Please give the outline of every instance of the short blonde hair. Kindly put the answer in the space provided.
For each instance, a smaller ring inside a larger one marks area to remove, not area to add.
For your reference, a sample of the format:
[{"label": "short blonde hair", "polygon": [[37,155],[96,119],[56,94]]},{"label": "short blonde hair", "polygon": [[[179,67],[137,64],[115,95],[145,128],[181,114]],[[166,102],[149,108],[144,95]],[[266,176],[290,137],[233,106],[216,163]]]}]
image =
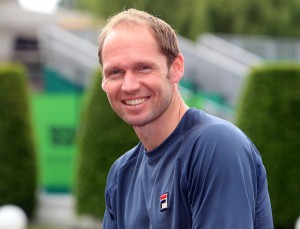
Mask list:
[{"label": "short blonde hair", "polygon": [[108,33],[116,26],[120,24],[139,25],[143,25],[148,28],[155,38],[159,46],[161,52],[166,56],[168,65],[170,66],[174,59],[178,56],[180,52],[177,37],[175,32],[169,24],[162,20],[146,12],[134,9],[129,9],[121,12],[108,19],[104,25],[99,38],[99,48],[98,53],[99,61],[101,65],[103,64],[102,59],[102,53],[103,45]]}]

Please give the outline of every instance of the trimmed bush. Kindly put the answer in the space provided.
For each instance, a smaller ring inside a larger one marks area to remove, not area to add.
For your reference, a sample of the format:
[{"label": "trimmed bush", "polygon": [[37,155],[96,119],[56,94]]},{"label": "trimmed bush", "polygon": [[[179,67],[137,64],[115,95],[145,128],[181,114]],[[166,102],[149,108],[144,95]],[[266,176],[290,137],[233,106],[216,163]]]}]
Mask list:
[{"label": "trimmed bush", "polygon": [[36,188],[37,184],[36,157],[31,123],[30,119],[29,98],[27,80],[27,75],[25,70],[22,66],[14,64],[2,64],[0,66],[0,205],[11,204],[21,207],[30,219],[34,212],[36,201]]},{"label": "trimmed bush", "polygon": [[105,93],[101,90],[101,72],[97,71],[90,89],[86,97],[85,106],[83,110],[79,132],[79,149],[76,188],[76,207],[79,214],[102,218],[105,209],[104,194],[107,175],[110,168],[114,161],[123,154],[137,144],[138,140],[132,128],[117,116],[111,108]]},{"label": "trimmed bush", "polygon": [[244,93],[239,104],[237,116],[237,124],[253,141],[261,153],[267,171],[269,188],[273,212],[274,226],[277,229],[293,229],[296,220],[300,213],[300,184],[299,180],[300,174],[300,76],[300,68],[299,64],[279,63],[281,64],[270,64],[252,70],[245,85]]}]

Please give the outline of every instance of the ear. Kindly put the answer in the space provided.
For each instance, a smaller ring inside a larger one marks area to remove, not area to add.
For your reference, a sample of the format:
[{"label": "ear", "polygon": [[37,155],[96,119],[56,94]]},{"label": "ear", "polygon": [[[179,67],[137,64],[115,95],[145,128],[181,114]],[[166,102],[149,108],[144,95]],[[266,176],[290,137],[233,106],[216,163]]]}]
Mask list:
[{"label": "ear", "polygon": [[170,67],[171,75],[171,79],[173,83],[178,83],[183,76],[184,72],[184,58],[182,54],[180,52],[179,54],[174,60]]}]

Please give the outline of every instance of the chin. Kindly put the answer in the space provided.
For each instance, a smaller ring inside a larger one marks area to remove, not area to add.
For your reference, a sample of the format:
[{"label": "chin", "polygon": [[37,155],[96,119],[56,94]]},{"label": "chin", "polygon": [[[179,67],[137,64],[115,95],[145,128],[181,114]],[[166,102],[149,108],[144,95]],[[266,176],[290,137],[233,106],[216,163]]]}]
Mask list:
[{"label": "chin", "polygon": [[145,124],[144,122],[132,120],[124,120],[127,124],[134,127],[139,127],[144,126],[148,123]]},{"label": "chin", "polygon": [[128,124],[132,126],[138,127],[142,127],[147,125],[152,122],[153,122],[160,117],[159,113],[155,112],[145,113],[146,112],[134,115],[132,114],[133,115],[123,113],[123,114],[119,116]]},{"label": "chin", "polygon": [[149,124],[150,121],[146,119],[139,119],[135,118],[137,119],[129,118],[124,118],[123,120],[128,124],[131,126],[136,127],[141,127],[146,125]]}]

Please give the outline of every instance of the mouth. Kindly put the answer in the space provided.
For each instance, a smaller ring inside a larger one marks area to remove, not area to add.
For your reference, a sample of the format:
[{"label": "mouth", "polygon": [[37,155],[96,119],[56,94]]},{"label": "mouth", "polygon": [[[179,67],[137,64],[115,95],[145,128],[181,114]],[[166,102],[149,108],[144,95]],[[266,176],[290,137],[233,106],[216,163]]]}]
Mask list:
[{"label": "mouth", "polygon": [[141,104],[148,100],[148,98],[139,98],[137,99],[127,100],[123,100],[123,103],[130,106],[133,106]]}]

